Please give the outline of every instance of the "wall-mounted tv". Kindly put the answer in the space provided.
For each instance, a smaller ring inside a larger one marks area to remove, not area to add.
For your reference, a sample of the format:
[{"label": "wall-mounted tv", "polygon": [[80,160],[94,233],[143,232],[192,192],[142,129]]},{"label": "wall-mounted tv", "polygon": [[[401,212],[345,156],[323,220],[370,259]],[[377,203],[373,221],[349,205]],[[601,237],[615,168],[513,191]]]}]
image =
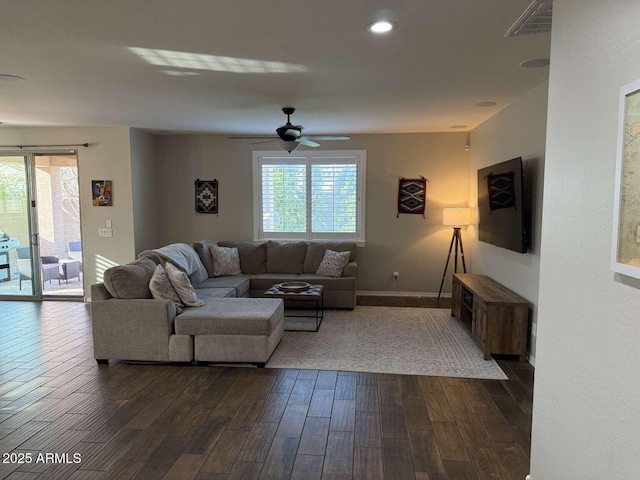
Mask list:
[{"label": "wall-mounted tv", "polygon": [[518,157],[511,160],[478,170],[479,241],[521,253],[527,253],[528,240],[523,189],[524,180],[522,158]]}]

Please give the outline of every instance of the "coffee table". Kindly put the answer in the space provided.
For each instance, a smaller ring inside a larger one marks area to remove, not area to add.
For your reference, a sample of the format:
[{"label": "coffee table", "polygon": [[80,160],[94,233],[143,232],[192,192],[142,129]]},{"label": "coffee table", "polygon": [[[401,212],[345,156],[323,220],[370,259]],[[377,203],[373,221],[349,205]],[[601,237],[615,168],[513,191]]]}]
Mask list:
[{"label": "coffee table", "polygon": [[[281,289],[279,284],[275,284],[261,295],[265,298],[278,298],[283,299],[286,307],[298,309],[307,308],[315,309],[315,315],[283,315],[287,318],[311,318],[315,320],[315,329],[308,330],[300,329],[285,329],[285,331],[310,332],[318,332],[324,316],[323,305],[323,286],[319,285],[311,284],[307,290],[301,291],[286,291]],[[294,302],[298,304],[297,306],[291,306]]]}]

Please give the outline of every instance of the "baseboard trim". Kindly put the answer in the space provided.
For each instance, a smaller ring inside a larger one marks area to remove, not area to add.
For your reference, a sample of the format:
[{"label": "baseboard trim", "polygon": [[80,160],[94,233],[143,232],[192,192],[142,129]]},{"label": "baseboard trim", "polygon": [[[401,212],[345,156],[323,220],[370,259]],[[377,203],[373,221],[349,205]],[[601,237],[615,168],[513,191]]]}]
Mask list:
[{"label": "baseboard trim", "polygon": [[[383,296],[400,297],[433,298],[437,298],[439,295],[435,292],[426,292],[384,291],[356,291],[356,296]],[[451,298],[451,293],[442,293],[440,298]]]},{"label": "baseboard trim", "polygon": [[442,295],[440,299],[437,298],[437,294],[422,292],[391,292],[385,291],[381,292],[369,291],[356,292],[356,305],[363,306],[409,307],[428,308],[450,308],[451,304],[451,295],[446,296]]},{"label": "baseboard trim", "polygon": [[535,357],[532,355],[530,354],[529,353],[527,358],[529,363],[534,367],[535,367]]}]

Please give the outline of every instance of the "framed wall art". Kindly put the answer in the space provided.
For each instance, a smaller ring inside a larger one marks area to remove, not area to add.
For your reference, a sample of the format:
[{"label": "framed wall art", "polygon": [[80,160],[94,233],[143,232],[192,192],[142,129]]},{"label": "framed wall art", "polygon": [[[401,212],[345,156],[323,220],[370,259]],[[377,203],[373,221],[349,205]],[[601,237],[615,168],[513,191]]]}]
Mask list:
[{"label": "framed wall art", "polygon": [[617,151],[614,206],[614,216],[612,254],[612,267],[613,271],[636,278],[640,278],[640,79],[630,84],[623,86],[620,90]]},{"label": "framed wall art", "polygon": [[195,208],[197,213],[214,214],[218,214],[218,183],[217,179],[207,181],[198,179],[195,182]]},{"label": "framed wall art", "polygon": [[113,206],[113,195],[112,180],[92,180],[92,192],[93,206]]}]

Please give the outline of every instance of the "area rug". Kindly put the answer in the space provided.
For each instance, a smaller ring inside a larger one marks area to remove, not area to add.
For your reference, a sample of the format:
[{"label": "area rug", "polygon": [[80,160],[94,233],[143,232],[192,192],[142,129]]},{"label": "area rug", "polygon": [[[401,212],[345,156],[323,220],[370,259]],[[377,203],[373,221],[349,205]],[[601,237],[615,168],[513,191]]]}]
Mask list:
[{"label": "area rug", "polygon": [[[326,310],[324,320],[318,332],[285,332],[281,342],[267,364],[266,368],[288,368],[334,370],[490,379],[508,379],[504,373],[493,359],[485,361],[482,352],[472,339],[469,332],[445,309],[357,306],[353,311],[337,310]],[[287,318],[287,328],[294,326]]]}]

